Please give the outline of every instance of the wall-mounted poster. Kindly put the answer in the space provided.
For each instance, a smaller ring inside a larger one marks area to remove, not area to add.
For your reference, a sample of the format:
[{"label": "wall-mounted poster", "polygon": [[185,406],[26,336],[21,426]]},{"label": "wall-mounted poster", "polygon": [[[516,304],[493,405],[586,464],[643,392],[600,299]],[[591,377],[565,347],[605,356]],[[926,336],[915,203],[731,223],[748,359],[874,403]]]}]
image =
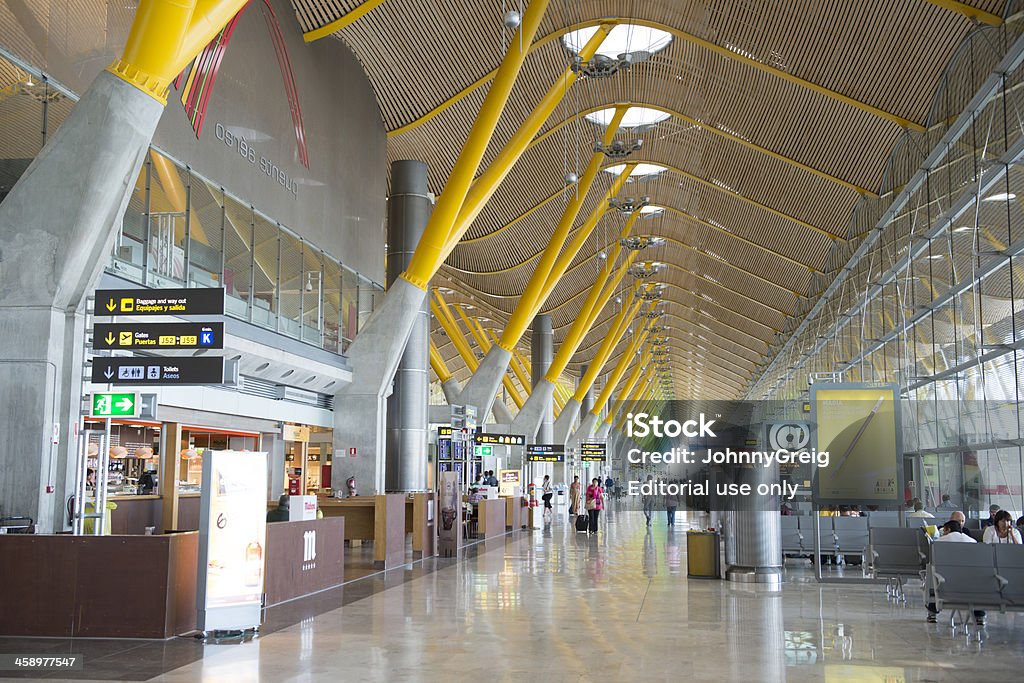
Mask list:
[{"label": "wall-mounted poster", "polygon": [[900,503],[902,494],[901,480],[902,448],[900,435],[899,394],[897,388],[891,385],[873,386],[861,384],[831,384],[811,387],[811,398],[815,447],[819,453],[828,452],[828,465],[814,468],[814,502],[821,504],[867,504]]},{"label": "wall-mounted poster", "polygon": [[264,575],[264,554],[266,546],[266,504],[267,476],[266,453],[206,450],[203,459],[197,587],[198,628],[202,631],[244,630],[260,626]]}]

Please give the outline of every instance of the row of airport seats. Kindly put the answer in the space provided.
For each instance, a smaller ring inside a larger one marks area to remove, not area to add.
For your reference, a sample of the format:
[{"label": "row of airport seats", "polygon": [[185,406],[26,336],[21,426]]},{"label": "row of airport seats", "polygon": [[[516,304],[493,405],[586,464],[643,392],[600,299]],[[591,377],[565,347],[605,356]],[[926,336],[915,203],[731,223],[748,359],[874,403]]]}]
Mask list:
[{"label": "row of airport seats", "polygon": [[814,555],[814,522],[818,521],[821,537],[820,554],[829,556],[842,555],[861,557],[868,544],[870,529],[899,527],[898,513],[894,511],[872,512],[868,517],[827,517],[784,515],[780,517],[781,521],[782,550],[784,555],[793,556]]},{"label": "row of airport seats", "polygon": [[955,612],[965,609],[963,623],[976,610],[1024,611],[1024,545],[937,543],[932,545],[930,561],[926,571],[926,585],[934,591],[936,605],[939,610],[950,609]]}]

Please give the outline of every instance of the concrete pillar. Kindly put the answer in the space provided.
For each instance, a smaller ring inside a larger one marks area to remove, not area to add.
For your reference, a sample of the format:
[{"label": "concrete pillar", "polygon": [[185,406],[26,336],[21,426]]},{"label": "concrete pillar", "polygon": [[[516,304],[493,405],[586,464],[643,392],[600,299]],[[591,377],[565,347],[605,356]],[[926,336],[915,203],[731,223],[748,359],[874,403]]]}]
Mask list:
[{"label": "concrete pillar", "polygon": [[[387,491],[421,491],[426,489],[428,405],[429,401],[429,316],[428,301],[424,300],[415,317],[409,341],[401,358],[387,406],[386,487]],[[391,193],[388,206],[388,241],[387,274],[389,287],[395,282],[408,265],[430,216],[432,207],[428,194],[427,167],[423,162],[405,160],[393,162],[391,172]]]},{"label": "concrete pillar", "polygon": [[[542,314],[535,317],[532,325],[531,354],[532,387],[535,391],[543,381],[552,361],[553,355],[553,333],[550,315]],[[553,398],[550,394],[542,407],[542,417],[536,435],[536,443],[552,444],[554,437],[553,428]]]},{"label": "concrete pillar", "polygon": [[392,283],[382,301],[359,331],[356,338],[346,352],[353,369],[352,381],[336,392],[333,413],[334,417],[332,482],[344,482],[350,477],[356,477],[359,495],[385,493],[385,460],[387,396],[414,327],[421,319],[420,312],[427,301],[427,293],[401,277]]},{"label": "concrete pillar", "polygon": [[102,71],[0,206],[0,431],[6,439],[0,454],[0,495],[4,514],[33,516],[42,534],[62,529],[66,499],[73,494],[76,450],[72,427],[78,423],[81,400],[83,364],[82,351],[84,302],[107,262],[119,225],[164,106],[114,75]]},{"label": "concrete pillar", "polygon": [[[580,404],[579,412],[583,414],[589,413],[593,407],[595,399],[593,385],[591,385]],[[585,376],[589,366],[587,365],[581,365],[579,373],[579,381],[582,381],[583,377]]]}]

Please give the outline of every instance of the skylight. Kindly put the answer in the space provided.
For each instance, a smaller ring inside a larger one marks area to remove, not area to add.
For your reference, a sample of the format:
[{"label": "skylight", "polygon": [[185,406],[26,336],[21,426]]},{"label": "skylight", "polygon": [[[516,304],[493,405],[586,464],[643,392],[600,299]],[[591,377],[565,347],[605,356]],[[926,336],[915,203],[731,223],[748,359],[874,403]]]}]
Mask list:
[{"label": "skylight", "polygon": [[[598,49],[597,54],[613,58],[617,58],[621,53],[643,51],[653,54],[665,48],[672,40],[672,34],[659,29],[629,24],[620,24],[613,28]],[[562,37],[563,43],[568,50],[577,55],[599,28],[595,26],[581,29],[567,34]]]},{"label": "skylight", "polygon": [[651,205],[645,205],[640,210],[640,214],[646,215],[653,214],[658,214],[663,212],[664,208],[659,206]]},{"label": "skylight", "polygon": [[[648,163],[638,163],[631,173],[631,177],[655,176],[667,170],[664,166]],[[625,164],[618,164],[604,168],[603,171],[616,175],[620,174],[625,169]]]},{"label": "skylight", "polygon": [[[628,129],[655,124],[670,118],[670,114],[659,110],[645,107],[631,106],[625,113],[620,123],[620,128]],[[586,119],[601,126],[606,127],[611,121],[615,113],[615,108],[611,107],[584,115]]]}]

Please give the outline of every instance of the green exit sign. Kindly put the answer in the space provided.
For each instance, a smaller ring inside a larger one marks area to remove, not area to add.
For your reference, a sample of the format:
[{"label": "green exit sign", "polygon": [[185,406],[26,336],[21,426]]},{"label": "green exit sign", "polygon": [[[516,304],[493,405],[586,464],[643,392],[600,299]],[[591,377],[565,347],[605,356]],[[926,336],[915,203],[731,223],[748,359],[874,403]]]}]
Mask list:
[{"label": "green exit sign", "polygon": [[482,446],[478,445],[474,447],[474,457],[488,457],[492,456],[493,452],[493,447],[489,445],[484,445]]},{"label": "green exit sign", "polygon": [[142,407],[142,403],[138,393],[130,392],[121,392],[117,393],[91,393],[90,412],[91,417],[116,418],[134,418],[139,417]]}]

